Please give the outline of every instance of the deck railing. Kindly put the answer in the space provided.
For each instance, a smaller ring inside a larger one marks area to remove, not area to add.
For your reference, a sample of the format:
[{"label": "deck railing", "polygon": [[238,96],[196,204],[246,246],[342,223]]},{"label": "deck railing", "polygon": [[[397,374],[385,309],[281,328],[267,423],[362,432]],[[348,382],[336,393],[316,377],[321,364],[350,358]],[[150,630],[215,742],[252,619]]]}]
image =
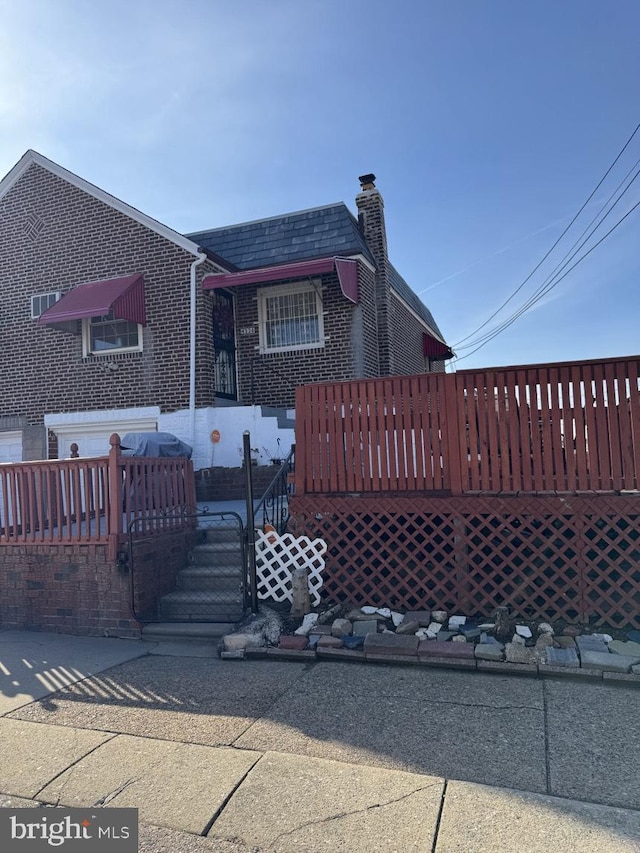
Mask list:
[{"label": "deck railing", "polygon": [[113,554],[132,528],[141,537],[189,525],[184,517],[195,508],[195,487],[192,463],[185,458],[160,458],[126,457],[121,454],[119,435],[115,434],[110,438],[111,449],[108,457],[27,462],[0,465],[0,545],[39,544],[108,544]]},{"label": "deck railing", "polygon": [[297,457],[296,493],[439,492],[460,494],[471,491],[517,492],[591,490],[631,490],[640,488],[640,355],[609,360],[543,364],[444,374],[427,374],[304,386],[296,390],[296,437]]}]

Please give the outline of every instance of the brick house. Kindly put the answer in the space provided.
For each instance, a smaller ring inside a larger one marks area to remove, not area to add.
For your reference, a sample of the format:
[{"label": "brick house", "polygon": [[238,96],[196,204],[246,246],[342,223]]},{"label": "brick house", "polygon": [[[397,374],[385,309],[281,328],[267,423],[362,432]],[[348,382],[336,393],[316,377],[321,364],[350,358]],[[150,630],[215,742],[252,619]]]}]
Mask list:
[{"label": "brick house", "polygon": [[66,456],[74,440],[84,456],[106,454],[109,433],[155,429],[172,432],[193,446],[196,468],[214,464],[211,436],[214,429],[222,438],[215,464],[228,464],[244,427],[261,433],[258,406],[292,407],[295,385],[315,381],[440,370],[451,353],[431,315],[388,261],[382,198],[368,175],[357,198],[359,221],[341,204],[187,236],[176,232],[33,151],[28,151],[0,183],[0,251],[3,312],[0,342],[6,360],[0,416],[0,462]]},{"label": "brick house", "polygon": [[237,271],[223,275],[206,275],[202,284],[227,305],[229,318],[233,312],[238,381],[237,394],[243,401],[292,407],[295,386],[315,381],[334,381],[389,375],[444,371],[444,362],[453,356],[431,313],[388,260],[383,198],[374,183],[375,175],[361,177],[361,191],[357,196],[358,220],[343,203],[188,235],[195,243],[234,264]]}]

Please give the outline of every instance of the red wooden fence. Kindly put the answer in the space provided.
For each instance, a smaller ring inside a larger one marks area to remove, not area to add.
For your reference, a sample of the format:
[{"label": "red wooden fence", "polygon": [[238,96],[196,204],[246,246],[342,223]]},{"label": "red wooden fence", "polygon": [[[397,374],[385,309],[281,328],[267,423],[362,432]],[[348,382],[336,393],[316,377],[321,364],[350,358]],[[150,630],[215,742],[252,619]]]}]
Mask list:
[{"label": "red wooden fence", "polygon": [[640,356],[606,360],[520,366],[452,374],[428,374],[304,386],[297,389],[296,410],[297,494],[438,491],[460,494],[471,491],[517,492],[595,490],[631,490],[640,488]]},{"label": "red wooden fence", "polygon": [[147,535],[184,526],[184,513],[195,506],[195,486],[192,463],[182,458],[155,458],[125,457],[120,454],[120,438],[114,434],[111,438],[111,449],[109,457],[28,462],[0,465],[0,545],[33,544],[90,544],[109,543],[114,554],[119,542],[132,530],[138,535]]}]

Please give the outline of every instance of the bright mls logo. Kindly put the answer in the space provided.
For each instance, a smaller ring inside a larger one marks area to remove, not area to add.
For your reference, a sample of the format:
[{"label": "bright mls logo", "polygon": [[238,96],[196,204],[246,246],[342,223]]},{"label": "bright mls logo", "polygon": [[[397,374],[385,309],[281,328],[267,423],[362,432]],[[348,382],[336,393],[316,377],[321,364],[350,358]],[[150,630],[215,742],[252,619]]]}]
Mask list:
[{"label": "bright mls logo", "polygon": [[65,809],[61,808],[23,809],[2,808],[0,812],[0,850],[10,853],[39,853],[56,849],[70,853],[74,850],[101,853],[138,853],[138,809],[117,808],[99,809]]}]

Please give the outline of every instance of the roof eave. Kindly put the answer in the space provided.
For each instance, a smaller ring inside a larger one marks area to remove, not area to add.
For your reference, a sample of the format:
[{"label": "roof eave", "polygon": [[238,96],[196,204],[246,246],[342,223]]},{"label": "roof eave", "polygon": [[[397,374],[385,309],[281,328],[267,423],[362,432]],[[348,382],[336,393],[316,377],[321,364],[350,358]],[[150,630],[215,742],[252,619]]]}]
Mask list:
[{"label": "roof eave", "polygon": [[178,246],[190,254],[198,256],[202,253],[198,245],[172,229],[124,202],[33,150],[29,149],[18,162],[0,182],[0,200],[6,195],[28,169],[35,164],[107,205]]}]

